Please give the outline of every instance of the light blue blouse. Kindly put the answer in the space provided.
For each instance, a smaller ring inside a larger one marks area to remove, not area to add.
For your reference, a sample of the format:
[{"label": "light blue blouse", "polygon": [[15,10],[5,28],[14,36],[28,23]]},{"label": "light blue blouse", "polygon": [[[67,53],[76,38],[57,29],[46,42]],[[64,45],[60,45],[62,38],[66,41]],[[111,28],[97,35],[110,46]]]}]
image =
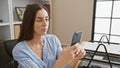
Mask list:
[{"label": "light blue blouse", "polygon": [[[36,55],[31,49],[26,42],[26,41],[19,42],[13,49],[13,51],[12,51],[14,59],[18,62],[19,66],[18,64],[18,68],[53,68],[53,66],[55,63],[59,55],[62,50],[61,44],[59,40],[55,35],[51,34],[46,34],[44,39],[45,43],[43,49],[43,60]],[[69,67],[67,64],[65,68],[69,68]]]}]

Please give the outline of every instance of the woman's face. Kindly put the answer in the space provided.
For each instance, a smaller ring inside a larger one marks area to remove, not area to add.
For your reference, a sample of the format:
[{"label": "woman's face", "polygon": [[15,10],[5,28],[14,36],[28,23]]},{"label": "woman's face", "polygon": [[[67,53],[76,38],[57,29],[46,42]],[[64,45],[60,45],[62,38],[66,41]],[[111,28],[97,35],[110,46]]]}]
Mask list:
[{"label": "woman's face", "polygon": [[36,14],[36,17],[34,23],[34,35],[45,35],[47,33],[49,24],[49,17],[47,11],[44,9],[39,10]]}]

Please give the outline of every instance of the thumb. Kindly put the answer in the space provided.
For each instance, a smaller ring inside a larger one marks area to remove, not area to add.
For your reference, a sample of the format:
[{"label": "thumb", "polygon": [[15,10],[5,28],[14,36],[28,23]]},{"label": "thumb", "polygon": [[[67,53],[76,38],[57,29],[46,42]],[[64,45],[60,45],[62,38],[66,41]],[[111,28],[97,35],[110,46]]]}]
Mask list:
[{"label": "thumb", "polygon": [[75,45],[74,45],[70,47],[72,48],[70,49],[74,50],[78,47]]}]

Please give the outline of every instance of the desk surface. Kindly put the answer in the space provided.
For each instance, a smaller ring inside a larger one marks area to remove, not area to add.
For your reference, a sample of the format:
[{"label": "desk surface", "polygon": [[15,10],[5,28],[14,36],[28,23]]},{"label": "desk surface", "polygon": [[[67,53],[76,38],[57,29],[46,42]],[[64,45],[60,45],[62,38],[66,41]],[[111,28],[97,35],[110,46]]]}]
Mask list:
[{"label": "desk surface", "polygon": [[[105,44],[107,49],[108,53],[116,54],[120,55],[120,45],[110,44],[111,45]],[[80,44],[82,45],[84,49],[90,50],[94,50],[92,51],[96,50],[96,49],[98,45],[98,43],[96,42],[87,42],[85,41]],[[105,52],[105,50],[103,46],[99,46],[101,47],[98,49],[98,51],[103,52]]]}]

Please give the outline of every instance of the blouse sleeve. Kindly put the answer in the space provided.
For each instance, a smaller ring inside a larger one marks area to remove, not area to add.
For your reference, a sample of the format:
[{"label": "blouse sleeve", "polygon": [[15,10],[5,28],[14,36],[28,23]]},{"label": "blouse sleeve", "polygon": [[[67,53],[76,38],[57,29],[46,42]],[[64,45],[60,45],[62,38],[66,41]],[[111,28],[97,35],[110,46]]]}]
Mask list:
[{"label": "blouse sleeve", "polygon": [[[21,68],[40,68],[40,66],[39,66],[28,56],[28,52],[27,51],[26,52],[24,48],[20,47],[15,47],[12,52],[13,56],[13,57],[18,63],[20,67]],[[42,65],[41,68],[43,68]],[[18,68],[19,68],[19,67],[18,66]]]},{"label": "blouse sleeve", "polygon": [[62,48],[61,43],[59,39],[55,36],[55,39],[57,48],[57,52],[56,55],[57,53],[56,59],[58,59],[60,52],[61,54]]},{"label": "blouse sleeve", "polygon": [[[62,46],[60,41],[55,35],[57,47],[57,60],[59,56],[59,54],[60,54],[62,50]],[[68,64],[64,67],[66,68],[70,68],[69,64]]]},{"label": "blouse sleeve", "polygon": [[[18,62],[22,67],[23,68],[40,68],[33,62],[32,61],[32,60],[28,58],[19,59],[21,58],[15,60],[19,61]],[[17,56],[16,58],[18,58]]]}]

